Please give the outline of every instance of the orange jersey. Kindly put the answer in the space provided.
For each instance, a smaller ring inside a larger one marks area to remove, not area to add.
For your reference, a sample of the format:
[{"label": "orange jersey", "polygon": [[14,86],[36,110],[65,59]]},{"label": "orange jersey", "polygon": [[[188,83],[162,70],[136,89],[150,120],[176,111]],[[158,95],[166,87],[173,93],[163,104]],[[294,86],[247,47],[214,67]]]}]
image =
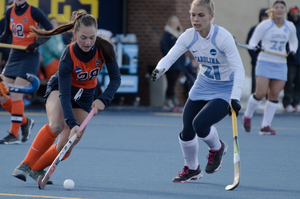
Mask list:
[{"label": "orange jersey", "polygon": [[10,29],[13,34],[12,33],[13,37],[12,44],[16,45],[27,46],[32,43],[34,42],[35,38],[33,37],[28,38],[29,32],[31,32],[30,26],[32,26],[36,27],[37,25],[36,21],[32,18],[31,13],[31,6],[30,4],[28,8],[26,11],[23,15],[19,16],[15,13],[14,6],[11,10],[10,19]]},{"label": "orange jersey", "polygon": [[101,57],[99,57],[98,48],[95,55],[93,59],[88,62],[81,62],[75,55],[73,51],[73,47],[74,43],[72,43],[69,48],[70,53],[74,66],[73,65],[73,70],[71,76],[71,84],[72,86],[86,89],[91,89],[97,86],[97,77],[100,72],[102,70],[104,63],[104,59],[101,51]]}]

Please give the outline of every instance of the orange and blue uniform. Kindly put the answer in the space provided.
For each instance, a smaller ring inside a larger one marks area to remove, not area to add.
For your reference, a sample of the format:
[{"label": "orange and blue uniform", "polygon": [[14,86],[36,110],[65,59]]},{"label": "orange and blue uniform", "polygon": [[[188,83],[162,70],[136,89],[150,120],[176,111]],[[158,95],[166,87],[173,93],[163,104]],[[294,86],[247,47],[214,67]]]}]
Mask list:
[{"label": "orange and blue uniform", "polygon": [[65,120],[71,130],[75,125],[79,125],[74,117],[72,108],[81,108],[88,112],[91,110],[91,106],[94,100],[95,88],[97,84],[97,77],[103,67],[104,63],[106,64],[110,79],[110,83],[102,94],[97,98],[100,100],[106,105],[112,100],[121,82],[121,77],[119,68],[115,58],[112,63],[106,63],[105,62],[105,58],[101,52],[99,53],[95,44],[89,52],[82,51],[76,42],[75,42],[66,48],[61,57],[58,73],[52,76],[48,82],[45,98],[46,101],[51,91],[59,89],[61,105],[64,114]]},{"label": "orange and blue uniform", "polygon": [[29,44],[33,43],[35,39],[34,37],[29,37],[28,39],[29,32],[31,32],[30,26],[36,27],[37,26],[37,22],[32,18],[31,13],[31,6],[30,4],[25,12],[25,13],[20,16],[17,15],[15,11],[15,9],[11,9],[10,22],[10,29],[12,33],[13,38],[12,43],[14,45],[28,46]]},{"label": "orange and blue uniform", "polygon": [[[7,43],[11,37],[12,39],[12,43],[16,45],[26,46],[32,50],[48,40],[48,38],[29,38],[27,37],[30,31],[30,26],[35,26],[41,25],[46,30],[51,30],[53,26],[41,10],[25,2],[21,5],[14,5],[6,10],[5,17],[5,25],[4,30],[0,38],[0,43]],[[7,62],[3,71],[3,75],[14,80],[18,77],[27,79],[26,73],[37,74],[40,62],[40,53],[37,51],[30,53],[24,50],[11,49],[9,55]],[[19,143],[15,139],[19,137],[19,133],[20,125],[22,125],[22,137],[29,133],[30,135],[30,131],[23,130],[27,127],[32,128],[33,124],[32,120],[28,124],[28,121],[24,114],[24,104],[22,100],[13,100],[9,97],[6,101],[1,103],[1,106],[11,114],[11,128],[9,132],[9,137],[5,137],[5,139],[15,140],[9,143]],[[4,139],[0,140],[0,144],[4,144]],[[29,138],[28,137],[21,140],[24,142]],[[14,138],[10,137],[12,133]]]},{"label": "orange and blue uniform", "polygon": [[[3,43],[7,42],[10,37],[12,37],[12,44],[16,45],[27,46],[30,44],[34,43],[38,46],[46,42],[50,38],[29,38],[27,37],[30,31],[31,31],[30,26],[36,26],[40,25],[46,30],[50,30],[54,27],[52,25],[43,12],[38,8],[28,4],[26,1],[25,3],[19,6],[15,5],[6,10],[5,17],[5,29],[3,33],[0,37],[0,42]],[[10,53],[9,58],[5,67],[3,74],[7,77],[14,78],[21,77],[26,79],[26,73],[37,74],[39,66],[40,61],[39,60],[40,56],[38,51],[33,53],[29,53],[23,50],[12,49]]]}]

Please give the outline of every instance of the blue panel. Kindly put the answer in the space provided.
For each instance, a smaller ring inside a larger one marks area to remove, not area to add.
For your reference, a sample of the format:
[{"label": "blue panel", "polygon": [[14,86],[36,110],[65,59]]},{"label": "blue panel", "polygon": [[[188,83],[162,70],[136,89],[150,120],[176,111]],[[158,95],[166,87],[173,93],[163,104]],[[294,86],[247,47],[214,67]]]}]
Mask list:
[{"label": "blue panel", "polygon": [[[138,76],[136,75],[121,75],[121,84],[118,90],[117,89],[117,93],[137,93],[138,91]],[[106,75],[104,77],[104,87],[106,88],[109,82],[109,77],[110,76]]]}]

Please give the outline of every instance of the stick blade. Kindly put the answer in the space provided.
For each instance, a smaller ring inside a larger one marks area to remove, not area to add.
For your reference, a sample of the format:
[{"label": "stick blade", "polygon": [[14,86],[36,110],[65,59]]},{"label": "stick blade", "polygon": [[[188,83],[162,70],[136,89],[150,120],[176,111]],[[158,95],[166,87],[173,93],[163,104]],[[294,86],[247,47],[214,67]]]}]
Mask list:
[{"label": "stick blade", "polygon": [[47,183],[50,178],[49,174],[46,174],[43,179],[41,175],[40,175],[37,180],[38,188],[40,189],[44,189]]},{"label": "stick blade", "polygon": [[239,162],[235,162],[234,167],[234,180],[233,184],[229,185],[226,186],[225,190],[233,190],[239,185],[240,179],[240,162],[238,161]]},{"label": "stick blade", "polygon": [[235,182],[231,185],[227,185],[225,189],[226,190],[234,190],[239,184],[238,180],[237,182]]},{"label": "stick blade", "polygon": [[39,186],[42,184],[42,177],[40,174],[37,179],[37,184],[39,189],[43,189],[44,187]]}]

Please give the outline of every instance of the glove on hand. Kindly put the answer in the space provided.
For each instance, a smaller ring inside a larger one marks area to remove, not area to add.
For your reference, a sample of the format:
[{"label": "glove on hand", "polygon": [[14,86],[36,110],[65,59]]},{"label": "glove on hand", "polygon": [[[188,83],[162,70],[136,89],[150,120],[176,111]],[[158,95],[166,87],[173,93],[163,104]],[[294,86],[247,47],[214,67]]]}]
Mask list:
[{"label": "glove on hand", "polygon": [[151,75],[151,80],[154,82],[161,77],[164,73],[165,69],[163,68],[161,69],[154,69]]},{"label": "glove on hand", "polygon": [[231,99],[229,103],[228,108],[229,115],[231,115],[231,110],[233,109],[236,113],[236,115],[237,117],[241,108],[241,106],[239,100],[233,99]]},{"label": "glove on hand", "polygon": [[255,46],[257,47],[254,47],[253,51],[258,54],[261,50],[262,50],[260,46]]},{"label": "glove on hand", "polygon": [[33,53],[35,52],[39,45],[35,43],[31,43],[33,44],[29,44],[26,49],[26,52]]},{"label": "glove on hand", "polygon": [[4,81],[4,76],[2,75],[0,75],[0,96],[3,96],[8,99],[9,97],[9,90]]},{"label": "glove on hand", "polygon": [[295,56],[295,52],[291,51],[288,53],[287,60],[293,60]]}]

